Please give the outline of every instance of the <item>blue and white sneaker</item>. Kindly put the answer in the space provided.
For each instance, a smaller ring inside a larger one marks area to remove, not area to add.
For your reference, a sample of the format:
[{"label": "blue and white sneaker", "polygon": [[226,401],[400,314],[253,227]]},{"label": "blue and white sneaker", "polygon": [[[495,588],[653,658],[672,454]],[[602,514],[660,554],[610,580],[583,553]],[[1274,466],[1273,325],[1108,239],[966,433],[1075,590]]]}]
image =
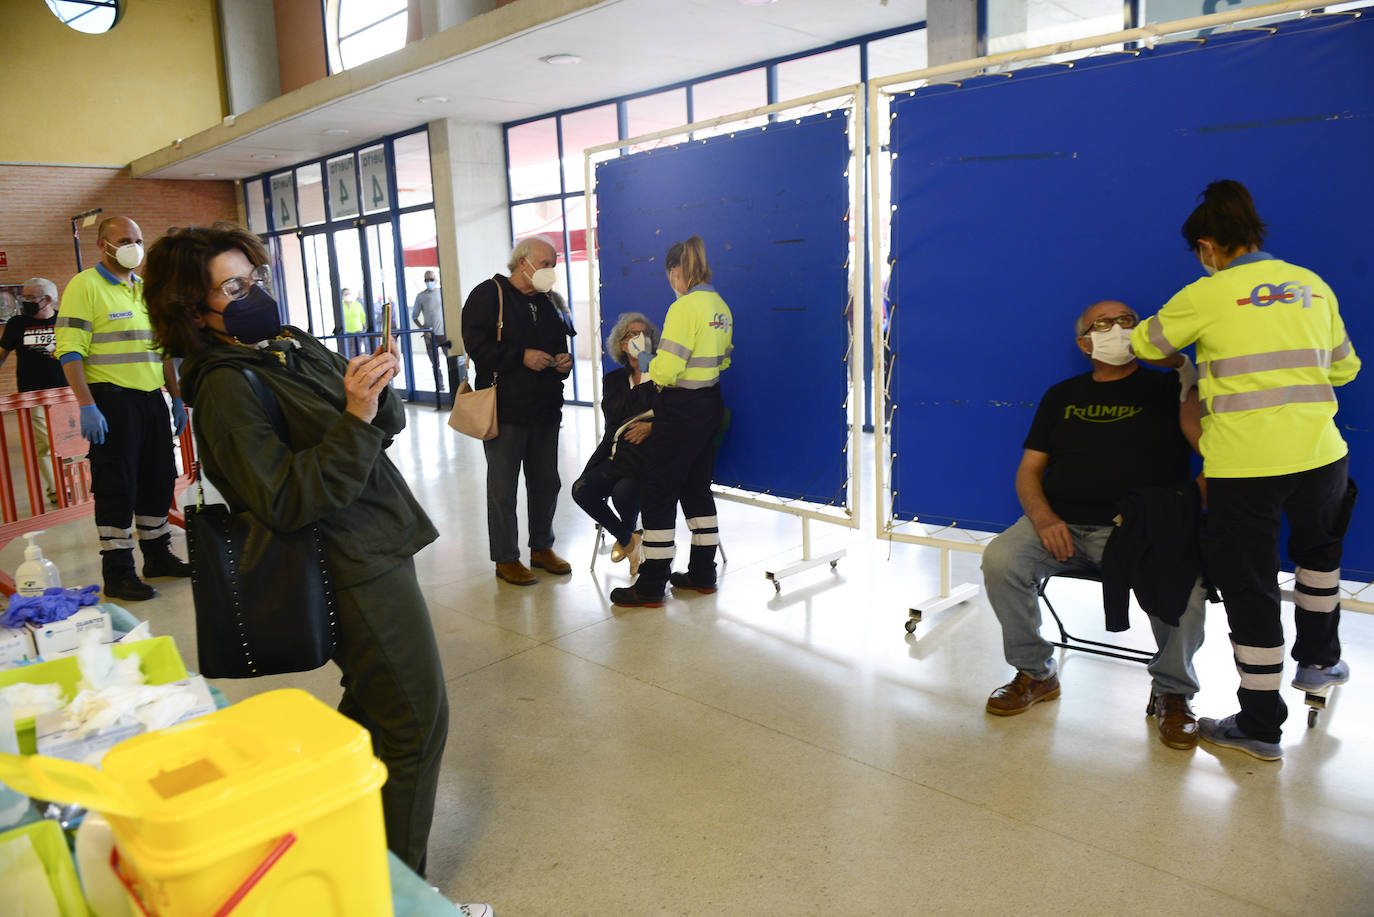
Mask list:
[{"label": "blue and white sneaker", "polygon": [[1213,744],[1241,751],[1261,760],[1271,761],[1280,760],[1284,754],[1280,744],[1265,742],[1249,737],[1236,726],[1236,714],[1220,720],[1206,717],[1199,718],[1198,722],[1200,737]]},{"label": "blue and white sneaker", "polygon": [[1349,679],[1350,671],[1347,664],[1343,659],[1333,665],[1325,667],[1317,666],[1299,666],[1291,683],[1292,687],[1309,693],[1321,691],[1346,683]]}]

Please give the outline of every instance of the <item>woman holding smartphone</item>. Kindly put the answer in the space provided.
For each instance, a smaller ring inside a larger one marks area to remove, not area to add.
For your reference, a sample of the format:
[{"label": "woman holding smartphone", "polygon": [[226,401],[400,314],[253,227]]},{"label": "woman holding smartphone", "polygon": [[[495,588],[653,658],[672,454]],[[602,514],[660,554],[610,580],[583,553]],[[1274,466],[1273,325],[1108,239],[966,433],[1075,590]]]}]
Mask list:
[{"label": "woman holding smartphone", "polygon": [[[173,229],[148,250],[144,291],[155,339],[168,356],[183,358],[181,380],[185,401],[194,407],[194,430],[203,471],[235,511],[249,510],[273,531],[288,532],[316,523],[323,537],[335,586],[339,633],[335,657],[344,689],[338,710],[366,727],[389,774],[382,795],[388,847],[413,869],[422,874],[449,717],[443,673],[429,616],[415,573],[413,555],[438,536],[384,449],[405,424],[403,404],[389,385],[399,366],[395,347],[346,360],[301,329],[282,325],[278,305],[269,292],[268,256],[257,236],[229,223],[207,228]],[[257,374],[275,398],[290,435],[285,442],[245,376],[245,368]]]}]

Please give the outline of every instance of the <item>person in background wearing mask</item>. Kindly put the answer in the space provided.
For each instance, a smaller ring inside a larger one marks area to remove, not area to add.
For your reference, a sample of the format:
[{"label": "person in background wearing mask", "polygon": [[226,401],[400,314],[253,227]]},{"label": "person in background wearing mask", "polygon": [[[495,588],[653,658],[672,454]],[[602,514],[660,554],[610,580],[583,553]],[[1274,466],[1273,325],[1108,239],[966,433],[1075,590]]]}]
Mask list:
[{"label": "person in background wearing mask", "polygon": [[508,261],[509,277],[498,274],[474,288],[462,310],[462,337],[467,354],[476,364],[476,389],[496,385],[498,435],[484,443],[487,466],[487,508],[490,554],[498,578],[515,585],[533,585],[538,579],[520,560],[516,503],[518,479],[523,465],[527,494],[530,566],[558,575],[570,573],[572,566],[554,552],[553,519],[561,483],[557,467],[564,380],[573,367],[563,318],[548,295],[557,278],[557,253],[551,241],[540,235],[519,240]]},{"label": "person in background wearing mask", "polygon": [[[1092,362],[1092,370],[1051,386],[1039,403],[1015,478],[1015,489],[1025,514],[986,546],[981,563],[988,599],[1002,627],[1005,659],[1018,670],[1012,681],[994,690],[986,702],[986,712],[1003,717],[1023,713],[1036,703],[1060,696],[1054,646],[1040,635],[1041,615],[1035,587],[1044,577],[1061,574],[1099,576],[1119,499],[1132,489],[1154,485],[1185,486],[1191,476],[1189,444],[1197,437],[1197,404],[1188,376],[1142,369],[1129,349],[1130,333],[1138,318],[1132,309],[1117,301],[1103,301],[1090,306],[1075,322],[1077,346]],[[1153,690],[1147,713],[1156,716],[1160,740],[1170,748],[1195,748],[1198,728],[1188,701],[1199,690],[1192,659],[1203,641],[1205,587],[1197,581],[1176,627],[1150,616],[1158,651],[1149,664]]]},{"label": "person in background wearing mask", "polygon": [[[664,261],[668,284],[678,298],[668,309],[661,339],[647,372],[660,393],[654,404],[653,434],[648,440],[642,485],[643,561],[634,584],[612,590],[609,597],[616,606],[660,607],[669,582],[677,592],[715,593],[717,582],[715,556],[719,542],[715,502],[711,491],[717,439],[725,415],[719,375],[731,365],[733,318],[729,307],[710,283],[712,276],[701,237],[693,236],[670,247]],[[692,537],[687,571],[670,572],[675,553],[676,510],[680,502]]]},{"label": "person in background wearing mask", "polygon": [[[440,358],[447,353],[449,343],[445,335],[442,295],[439,290],[435,271],[427,270],[423,274],[424,289],[417,294],[414,300],[412,312],[412,320],[416,327],[425,329],[424,338],[431,361],[434,367],[437,386],[440,382],[439,367]],[[450,379],[450,390],[455,388]]]},{"label": "person in background wearing mask", "polygon": [[607,354],[622,367],[603,375],[601,408],[605,424],[604,436],[570,491],[575,502],[616,540],[610,556],[614,563],[629,558],[631,576],[637,575],[642,557],[636,526],[639,512],[640,476],[643,469],[643,444],[652,432],[652,407],[657,393],[646,372],[658,345],[659,331],[647,317],[638,312],[622,313],[606,340]]},{"label": "person in background wearing mask", "polygon": [[[187,417],[173,364],[155,347],[143,297],[143,280],[132,272],[143,262],[144,250],[140,228],[128,217],[112,217],[101,222],[97,231],[102,262],[74,276],[65,289],[56,323],[56,352],[68,382],[79,403],[82,435],[88,440],[95,520],[100,540],[105,596],[137,601],[153,598],[157,590],[137,577],[133,555],[135,526],[143,557],[144,577],[190,577],[191,566],[171,553],[168,513],[173,501],[176,472],[171,438],[182,433]],[[172,399],[171,423],[161,391],[164,384]]]},{"label": "person in background wearing mask", "polygon": [[[407,422],[403,403],[390,384],[399,367],[398,346],[346,360],[301,329],[282,325],[280,309],[270,293],[266,251],[257,236],[237,226],[221,223],[209,228],[173,229],[149,250],[147,288],[149,311],[158,342],[182,361],[186,397],[196,408],[195,433],[205,473],[236,511],[248,510],[273,531],[288,532],[317,523],[325,545],[336,596],[339,641],[333,659],[343,674],[339,711],[366,727],[388,774],[381,795],[388,848],[423,876],[449,715],[443,671],[426,603],[416,577],[413,556],[438,535],[384,449]],[[291,440],[282,442],[269,409],[256,394],[244,370],[252,370],[273,395]]]},{"label": "person in background wearing mask", "polygon": [[[341,299],[342,327],[334,329],[336,334],[341,332],[350,334],[359,333],[366,330],[366,311],[361,303],[355,297],[350,288],[341,288],[340,293]],[[347,356],[353,356],[361,354],[363,350],[363,345],[360,339],[350,338],[345,340],[342,352]]]},{"label": "person in background wearing mask", "polygon": [[[12,353],[17,353],[16,383],[18,391],[25,392],[67,387],[67,380],[55,355],[56,347],[55,329],[58,298],[57,288],[51,280],[35,277],[25,281],[21,294],[20,313],[9,319],[0,338],[0,367]],[[49,441],[46,411],[40,408],[30,411],[40,474],[44,483],[48,501],[56,506],[57,498]]]},{"label": "person in background wearing mask", "polygon": [[1239,679],[1239,712],[1222,719],[1202,718],[1202,738],[1266,761],[1282,757],[1281,728],[1288,712],[1280,693],[1285,645],[1278,584],[1281,518],[1289,522],[1288,557],[1296,566],[1294,592],[1296,639],[1291,653],[1298,667],[1291,685],[1306,692],[1321,691],[1349,680],[1338,637],[1342,544],[1357,492],[1347,476],[1348,448],[1333,419],[1338,407],[1334,387],[1353,381],[1361,367],[1330,287],[1315,273],[1261,251],[1266,229],[1246,188],[1240,182],[1224,180],[1211,183],[1182,227],[1182,235],[1208,275],[1184,287],[1155,315],[1135,328],[1131,344],[1142,359],[1170,365],[1184,358],[1178,350],[1196,342],[1203,409],[1200,447],[1209,489],[1203,552],[1209,576],[1224,598]]}]

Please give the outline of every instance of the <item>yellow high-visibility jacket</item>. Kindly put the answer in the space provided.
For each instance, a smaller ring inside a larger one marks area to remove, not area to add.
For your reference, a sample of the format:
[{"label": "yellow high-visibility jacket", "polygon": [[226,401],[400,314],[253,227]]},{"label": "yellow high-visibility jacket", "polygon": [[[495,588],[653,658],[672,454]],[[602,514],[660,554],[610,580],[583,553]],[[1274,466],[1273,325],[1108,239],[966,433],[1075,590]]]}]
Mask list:
[{"label": "yellow high-visibility jacket", "polygon": [[652,381],[663,387],[674,386],[685,389],[702,389],[718,385],[720,373],[731,364],[733,321],[729,307],[710,285],[702,284],[693,288],[669,308],[656,354],[647,370]]},{"label": "yellow high-visibility jacket", "polygon": [[1361,366],[1340,316],[1335,295],[1316,273],[1256,251],[1236,259],[1222,271],[1183,287],[1156,315],[1139,324],[1132,333],[1132,347],[1139,358],[1160,359],[1196,342],[1203,433],[1200,442],[1206,476],[1222,478],[1278,476],[1317,468],[1340,459],[1349,451],[1333,420],[1338,406],[1334,388],[1353,380]]}]

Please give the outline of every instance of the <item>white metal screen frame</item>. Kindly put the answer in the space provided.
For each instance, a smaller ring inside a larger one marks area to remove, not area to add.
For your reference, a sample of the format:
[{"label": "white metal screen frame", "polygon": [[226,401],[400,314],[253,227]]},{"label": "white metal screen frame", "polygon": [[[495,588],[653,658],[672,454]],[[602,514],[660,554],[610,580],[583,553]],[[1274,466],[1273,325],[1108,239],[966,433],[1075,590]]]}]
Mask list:
[{"label": "white metal screen frame", "polygon": [[[598,162],[620,155],[630,147],[655,142],[668,147],[697,139],[692,135],[703,132],[720,133],[719,128],[758,117],[788,115],[780,120],[793,120],[818,111],[843,111],[850,120],[847,130],[851,139],[851,157],[845,173],[849,180],[851,236],[849,258],[848,327],[849,341],[845,358],[849,365],[845,405],[851,430],[846,445],[848,473],[844,506],[835,507],[797,499],[788,499],[716,484],[712,488],[718,498],[800,517],[804,524],[810,519],[854,529],[859,527],[858,492],[860,485],[860,437],[862,405],[863,276],[861,247],[865,234],[862,177],[866,110],[863,83],[849,86],[584,149],[586,225],[594,228],[595,200],[594,166]],[[600,404],[600,381],[604,344],[600,336],[602,320],[599,292],[599,244],[588,245],[589,269],[589,302],[597,330],[594,353],[596,371],[592,373],[594,404]],[[595,416],[596,437],[602,436],[602,418],[599,410]],[[804,527],[803,555],[809,555],[809,531]],[[739,130],[754,129],[753,125],[740,124]]]},{"label": "white metal screen frame", "polygon": [[[940,597],[924,607],[926,611],[937,610],[931,605],[949,606],[951,597],[971,598],[978,588],[967,584],[951,587],[950,551],[981,554],[995,533],[979,532],[951,525],[927,526],[915,519],[907,521],[893,519],[890,466],[897,456],[889,447],[885,407],[887,382],[882,355],[887,341],[882,329],[881,311],[883,275],[888,265],[880,220],[892,212],[883,197],[878,166],[884,154],[877,129],[869,134],[869,212],[874,215],[870,222],[871,300],[874,304],[869,340],[873,355],[874,429],[875,532],[879,539],[940,548],[942,557]],[[1141,27],[1017,51],[989,55],[870,80],[867,84],[868,124],[877,125],[889,116],[889,105],[893,96],[921,86],[942,82],[936,78],[956,74],[983,74],[991,69],[1018,62],[1041,62],[1059,55],[1081,51],[1108,50],[1103,47],[1141,41],[1151,47],[1156,41],[1188,32],[1233,25],[1290,13],[1306,13],[1332,4],[1307,0],[1285,0],[1275,3]],[[1367,590],[1374,596],[1374,584],[1341,582],[1343,608],[1374,614],[1374,603],[1357,598]],[[1363,10],[1351,10],[1332,14],[1360,17]],[[904,526],[916,526],[920,532],[898,530]],[[895,86],[904,87],[896,92],[885,89]],[[1132,53],[1113,48],[1110,53]],[[1291,584],[1291,574],[1280,579]],[[917,608],[912,615],[919,619]]]}]

